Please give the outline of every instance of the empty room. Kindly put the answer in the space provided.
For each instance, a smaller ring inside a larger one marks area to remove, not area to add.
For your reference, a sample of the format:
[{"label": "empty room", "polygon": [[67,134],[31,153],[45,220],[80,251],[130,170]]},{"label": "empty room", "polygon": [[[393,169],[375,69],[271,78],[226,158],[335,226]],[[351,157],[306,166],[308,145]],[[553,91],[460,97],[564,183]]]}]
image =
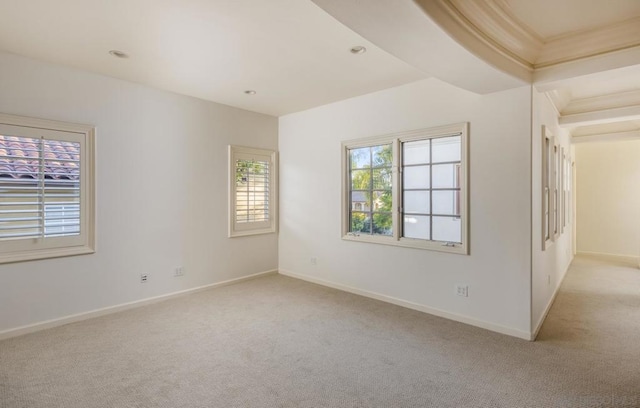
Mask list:
[{"label": "empty room", "polygon": [[0,0],[0,408],[399,407],[640,407],[640,115],[640,3],[636,0],[160,0]]}]

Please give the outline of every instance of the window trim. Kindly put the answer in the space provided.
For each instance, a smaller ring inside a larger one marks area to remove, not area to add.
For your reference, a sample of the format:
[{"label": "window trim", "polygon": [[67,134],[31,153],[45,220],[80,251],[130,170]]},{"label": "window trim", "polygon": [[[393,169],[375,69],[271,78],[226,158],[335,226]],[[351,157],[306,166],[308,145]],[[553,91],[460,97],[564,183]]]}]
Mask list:
[{"label": "window trim", "polygon": [[[546,250],[566,232],[571,224],[572,211],[571,207],[571,156],[570,149],[562,145],[559,139],[554,136],[547,126],[542,125],[541,170],[541,229],[542,251]],[[545,205],[548,205],[549,217],[547,218],[545,212]],[[544,195],[547,187],[549,192],[548,196]],[[545,233],[545,228],[548,228],[548,237]]]},{"label": "window trim", "polygon": [[566,164],[565,166],[566,161],[565,148],[561,146],[561,156],[559,160],[560,172],[560,179],[561,213],[561,234],[564,234],[566,225],[566,185],[565,187],[566,181]]},{"label": "window trim", "polygon": [[559,167],[560,153],[560,145],[556,139],[553,148],[553,202],[554,206],[553,209],[554,213],[553,224],[553,238],[555,242],[561,236],[561,210],[560,206],[561,204],[560,200],[561,200],[559,187],[560,181]]},{"label": "window trim", "polygon": [[554,137],[544,124],[542,127],[542,167],[541,200],[542,206],[541,210],[542,222],[541,220],[542,229],[541,233],[542,237],[542,249],[546,250],[555,239],[553,220],[553,193],[555,181],[553,176],[554,172],[554,168],[553,151],[555,143]]},{"label": "window trim", "polygon": [[[228,196],[229,200],[228,211],[228,238],[273,233],[277,233],[278,207],[277,198],[278,184],[278,156],[276,151],[272,150],[246,147],[233,145],[228,145]],[[236,169],[235,165],[236,157],[263,157],[269,159],[269,216],[268,221],[248,223],[239,226],[236,220],[236,184],[235,179]]]},{"label": "window trim", "polygon": [[[366,138],[349,140],[341,142],[341,177],[342,181],[341,212],[342,216],[341,229],[342,239],[348,241],[363,242],[412,248],[467,255],[470,253],[469,214],[469,123],[463,122],[454,124]],[[400,169],[401,143],[434,138],[451,136],[457,134],[461,135],[460,206],[461,230],[461,243],[449,246],[442,241],[434,241],[401,237],[400,218],[401,213],[400,202],[402,174]],[[393,232],[391,236],[356,234],[349,232],[349,188],[350,184],[349,175],[349,158],[348,151],[355,148],[376,146],[381,144],[392,144],[392,218]]]},{"label": "window trim", "polygon": [[70,243],[65,239],[58,239],[59,245],[53,245],[54,238],[35,238],[20,240],[12,240],[6,251],[0,251],[0,264],[28,261],[95,253],[95,198],[96,194],[95,181],[95,144],[96,128],[90,125],[58,121],[0,113],[0,125],[19,127],[25,128],[25,132],[31,132],[39,130],[51,133],[60,132],[77,134],[80,140],[81,152],[80,156],[81,164],[80,235]]}]

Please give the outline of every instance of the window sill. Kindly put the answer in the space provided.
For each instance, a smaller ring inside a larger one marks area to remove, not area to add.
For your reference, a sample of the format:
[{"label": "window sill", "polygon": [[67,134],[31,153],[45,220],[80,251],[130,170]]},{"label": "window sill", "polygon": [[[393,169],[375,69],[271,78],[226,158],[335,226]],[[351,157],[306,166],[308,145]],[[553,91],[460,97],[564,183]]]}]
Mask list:
[{"label": "window sill", "polygon": [[276,230],[272,228],[267,228],[269,229],[250,230],[240,231],[233,231],[229,232],[228,237],[229,238],[233,238],[256,235],[273,234],[277,232]]},{"label": "window sill", "polygon": [[0,254],[0,264],[14,263],[19,262],[38,260],[89,254],[95,253],[95,249],[88,246],[78,246],[76,247],[72,247],[49,249],[35,250],[8,252],[9,253]]},{"label": "window sill", "polygon": [[370,243],[402,247],[409,248],[426,250],[465,255],[470,255],[467,246],[460,244],[455,244],[455,246],[447,246],[445,242],[428,241],[406,238],[400,238],[399,240],[393,237],[389,236],[357,235],[353,235],[350,233],[342,236],[343,240],[348,241]]}]

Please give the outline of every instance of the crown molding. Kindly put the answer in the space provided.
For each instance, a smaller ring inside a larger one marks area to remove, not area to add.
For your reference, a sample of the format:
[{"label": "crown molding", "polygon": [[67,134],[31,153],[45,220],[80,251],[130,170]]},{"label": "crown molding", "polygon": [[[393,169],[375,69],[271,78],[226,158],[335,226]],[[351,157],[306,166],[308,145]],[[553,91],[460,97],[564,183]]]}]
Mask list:
[{"label": "crown molding", "polygon": [[[474,2],[462,2],[454,0],[414,0],[417,5],[424,10],[435,23],[457,42],[478,57],[498,69],[513,75],[517,78],[532,82],[533,64],[507,47],[491,38],[480,26],[500,24],[496,21],[504,23],[500,28],[494,28],[496,32],[512,33],[518,31],[512,27],[510,29],[508,22],[496,17],[501,14],[499,8],[491,7],[487,1],[478,3],[476,12],[483,16],[474,17],[477,26],[456,6],[457,2],[460,8],[471,7],[465,4]],[[528,36],[523,33],[523,38]]]},{"label": "crown molding", "polygon": [[559,64],[570,61],[582,59],[640,46],[640,17],[627,20],[595,29],[571,33],[547,39],[541,51],[534,64],[534,68],[540,68]]},{"label": "crown molding", "polygon": [[640,49],[640,16],[598,28],[568,33],[556,37],[543,38],[516,17],[511,11],[506,0],[415,0],[418,5],[442,28],[457,41],[473,53],[495,67],[523,79],[523,72],[531,73],[541,69],[560,66],[567,63],[581,62],[631,49]]},{"label": "crown molding", "polygon": [[591,125],[578,127],[571,132],[572,135],[577,137],[599,135],[599,134],[620,133],[638,131],[640,131],[640,121],[635,121],[625,121]]},{"label": "crown molding", "polygon": [[640,75],[640,47],[634,47],[628,49],[612,52],[605,55],[601,55],[585,58],[578,61],[572,61],[556,65],[536,69],[533,75],[533,81],[536,87],[540,91],[545,92],[579,83],[585,83],[591,81],[597,81],[615,78],[621,76]]},{"label": "crown molding", "polygon": [[560,116],[563,109],[570,103],[571,99],[571,92],[567,89],[556,89],[543,93],[549,100],[552,104],[556,112],[558,117]]},{"label": "crown molding", "polygon": [[586,126],[591,125],[617,122],[633,120],[640,120],[640,105],[633,106],[628,106],[581,113],[569,114],[562,115],[559,119],[559,124],[561,127],[574,128],[581,126]]},{"label": "crown molding", "polygon": [[508,6],[504,0],[485,1],[451,0],[443,0],[450,4],[449,8],[465,18],[470,25],[468,29],[511,57],[519,60],[529,67],[533,66],[544,45],[543,39],[511,13]]},{"label": "crown molding", "polygon": [[585,135],[579,136],[573,135],[571,138],[572,143],[602,142],[633,140],[640,139],[640,130],[635,130],[631,131],[617,132],[605,133],[601,133],[590,135]]},{"label": "crown molding", "polygon": [[560,109],[561,115],[570,115],[582,113],[599,111],[632,106],[640,106],[640,90],[633,90],[635,91],[630,91],[579,99],[571,100],[564,108]]}]

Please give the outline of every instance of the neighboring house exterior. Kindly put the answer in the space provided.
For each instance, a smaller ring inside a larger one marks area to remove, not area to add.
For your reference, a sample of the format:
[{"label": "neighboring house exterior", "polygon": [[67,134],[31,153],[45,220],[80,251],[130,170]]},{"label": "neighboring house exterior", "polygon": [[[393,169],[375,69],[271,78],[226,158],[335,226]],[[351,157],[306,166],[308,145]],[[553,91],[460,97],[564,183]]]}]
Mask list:
[{"label": "neighboring house exterior", "polygon": [[356,211],[369,212],[370,208],[368,204],[368,200],[366,194],[368,193],[361,191],[352,191],[352,211]]}]

